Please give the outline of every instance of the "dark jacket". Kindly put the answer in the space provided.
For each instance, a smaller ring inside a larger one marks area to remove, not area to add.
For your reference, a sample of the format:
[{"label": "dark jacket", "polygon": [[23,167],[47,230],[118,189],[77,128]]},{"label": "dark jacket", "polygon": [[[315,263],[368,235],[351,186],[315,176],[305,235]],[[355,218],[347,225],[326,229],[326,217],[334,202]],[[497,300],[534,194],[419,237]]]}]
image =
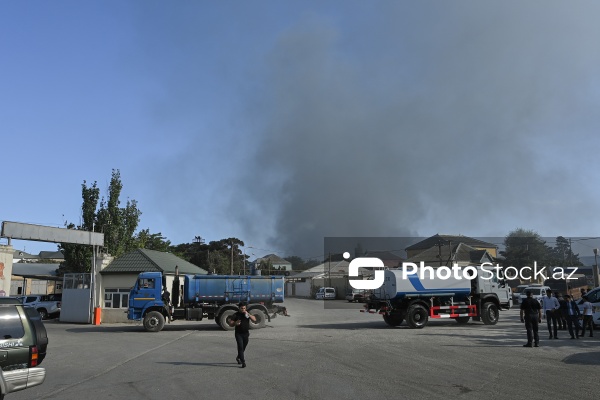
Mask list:
[{"label": "dark jacket", "polygon": [[572,300],[564,303],[567,303],[567,306],[565,307],[564,314],[565,316],[569,316],[569,306],[573,311],[573,316],[579,316],[582,314],[581,313],[577,304],[576,301]]}]

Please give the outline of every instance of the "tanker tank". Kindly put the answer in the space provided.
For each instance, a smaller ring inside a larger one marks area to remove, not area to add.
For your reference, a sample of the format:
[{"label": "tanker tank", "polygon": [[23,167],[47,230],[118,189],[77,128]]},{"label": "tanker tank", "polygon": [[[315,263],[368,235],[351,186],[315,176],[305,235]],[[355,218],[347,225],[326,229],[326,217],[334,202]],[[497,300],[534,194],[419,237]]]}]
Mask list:
[{"label": "tanker tank", "polygon": [[[374,295],[376,299],[386,300],[401,299],[405,297],[453,297],[457,300],[466,299],[469,295],[471,291],[471,280],[467,278],[458,279],[451,274],[447,279],[442,279],[435,276],[431,276],[427,270],[421,278],[420,274],[421,268],[417,268],[415,273],[407,274],[407,278],[403,279],[403,273],[404,267],[398,269],[384,271],[384,284],[378,289],[374,290]],[[412,268],[407,272],[412,272]]]},{"label": "tanker tank", "polygon": [[282,277],[266,276],[237,276],[215,275],[185,275],[184,282],[184,303],[194,303],[197,297],[199,302],[223,301],[234,302],[240,302],[242,301],[254,303],[259,302],[265,302],[282,303],[284,300],[284,281]]}]

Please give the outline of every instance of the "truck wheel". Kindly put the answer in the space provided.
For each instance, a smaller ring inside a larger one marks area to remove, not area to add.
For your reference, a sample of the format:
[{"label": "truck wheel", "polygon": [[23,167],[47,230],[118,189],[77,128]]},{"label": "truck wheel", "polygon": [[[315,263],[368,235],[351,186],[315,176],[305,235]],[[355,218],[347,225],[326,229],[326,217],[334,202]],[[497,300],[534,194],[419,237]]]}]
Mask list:
[{"label": "truck wheel", "polygon": [[495,325],[498,321],[499,317],[499,313],[498,308],[494,303],[488,302],[483,304],[481,316],[483,323],[487,325]]},{"label": "truck wheel", "polygon": [[48,318],[48,313],[46,309],[45,309],[42,308],[37,310],[40,315],[42,320],[44,320]]},{"label": "truck wheel", "polygon": [[459,324],[465,324],[469,322],[470,318],[471,317],[457,317],[456,320]]},{"label": "truck wheel", "polygon": [[149,332],[158,332],[162,330],[164,326],[165,322],[165,318],[160,312],[156,311],[151,311],[145,315],[143,323],[145,330]]},{"label": "truck wheel", "polygon": [[419,329],[423,328],[427,324],[428,320],[428,313],[425,307],[419,304],[413,304],[408,308],[406,320],[410,328]]},{"label": "truck wheel", "polygon": [[263,311],[259,310],[250,310],[249,313],[254,316],[255,316],[256,320],[256,322],[254,322],[250,321],[250,329],[257,329],[264,328],[266,325],[266,317]]},{"label": "truck wheel", "polygon": [[223,330],[230,331],[236,329],[228,324],[228,320],[237,312],[234,310],[224,310],[219,317],[219,324]]},{"label": "truck wheel", "polygon": [[383,317],[385,323],[391,327],[395,327],[401,325],[404,319],[402,315],[397,313],[395,314],[389,314],[391,315],[384,314]]}]

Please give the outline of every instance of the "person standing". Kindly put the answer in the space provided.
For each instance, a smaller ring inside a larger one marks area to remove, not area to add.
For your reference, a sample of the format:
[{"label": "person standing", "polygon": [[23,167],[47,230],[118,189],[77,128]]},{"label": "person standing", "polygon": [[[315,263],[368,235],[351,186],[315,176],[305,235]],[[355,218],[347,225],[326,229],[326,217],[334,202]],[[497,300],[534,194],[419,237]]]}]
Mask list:
[{"label": "person standing", "polygon": [[566,310],[561,309],[565,314],[568,328],[571,339],[579,339],[579,320],[580,312],[576,302],[572,299],[570,295],[565,295],[564,297],[566,305]]},{"label": "person standing", "polygon": [[244,353],[249,341],[249,335],[250,321],[256,322],[256,317],[250,314],[247,310],[247,306],[245,302],[241,302],[238,306],[240,310],[234,314],[228,321],[230,326],[235,326],[235,337],[237,345],[238,354],[236,358],[237,363],[241,365],[241,369],[246,367],[245,357]]},{"label": "person standing", "polygon": [[541,307],[538,301],[532,297],[531,291],[526,291],[526,298],[521,302],[520,309],[520,314],[521,322],[524,322],[527,332],[527,343],[522,347],[532,347],[532,341],[536,347],[539,347],[538,323],[541,323],[542,315]]},{"label": "person standing", "polygon": [[546,294],[542,299],[542,306],[547,323],[549,334],[549,339],[558,339],[557,334],[558,329],[557,326],[557,319],[560,307],[560,305],[557,298],[552,296],[552,292],[551,289],[547,289]]},{"label": "person standing", "polygon": [[565,299],[562,294],[558,293],[556,297],[557,297],[559,303],[560,309],[555,312],[558,323],[558,330],[567,330],[567,323],[568,313],[567,315],[568,308],[567,303]]},{"label": "person standing", "polygon": [[170,297],[170,292],[165,288],[167,287],[163,287],[163,292],[161,296],[161,298],[164,304],[167,309],[168,317],[168,321],[169,323],[173,321],[171,304]]},{"label": "person standing", "polygon": [[592,305],[589,301],[588,297],[584,295],[583,312],[583,316],[582,331],[581,336],[584,337],[585,335],[586,325],[589,326],[589,330],[590,332],[589,337],[593,337],[593,314]]}]

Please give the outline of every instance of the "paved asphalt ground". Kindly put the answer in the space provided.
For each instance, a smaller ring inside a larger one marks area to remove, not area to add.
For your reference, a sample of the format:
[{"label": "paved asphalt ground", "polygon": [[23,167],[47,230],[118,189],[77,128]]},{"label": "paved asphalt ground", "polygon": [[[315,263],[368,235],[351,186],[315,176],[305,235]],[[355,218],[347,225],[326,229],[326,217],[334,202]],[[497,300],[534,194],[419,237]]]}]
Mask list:
[{"label": "paved asphalt ground", "polygon": [[292,317],[277,317],[264,329],[252,331],[246,355],[248,367],[242,370],[235,362],[236,352],[233,333],[220,330],[212,320],[197,323],[175,322],[159,333],[146,333],[139,324],[106,324],[98,326],[48,322],[49,352],[43,365],[48,373],[44,385],[6,396],[8,400],[41,399],[79,400],[86,399],[157,399],[370,399],[400,398],[407,399],[540,399],[597,398],[600,392],[597,369],[600,364],[600,332],[593,338],[570,340],[567,331],[559,331],[559,340],[549,340],[544,321],[540,348],[523,348],[525,329],[518,319],[518,310],[502,311],[498,325],[488,327],[475,321],[463,326],[452,320],[432,321],[422,330],[408,329],[404,324],[397,328],[386,327],[380,315],[360,313],[361,305],[337,302],[342,309],[324,309],[322,301],[303,299],[287,299],[285,303]]}]

